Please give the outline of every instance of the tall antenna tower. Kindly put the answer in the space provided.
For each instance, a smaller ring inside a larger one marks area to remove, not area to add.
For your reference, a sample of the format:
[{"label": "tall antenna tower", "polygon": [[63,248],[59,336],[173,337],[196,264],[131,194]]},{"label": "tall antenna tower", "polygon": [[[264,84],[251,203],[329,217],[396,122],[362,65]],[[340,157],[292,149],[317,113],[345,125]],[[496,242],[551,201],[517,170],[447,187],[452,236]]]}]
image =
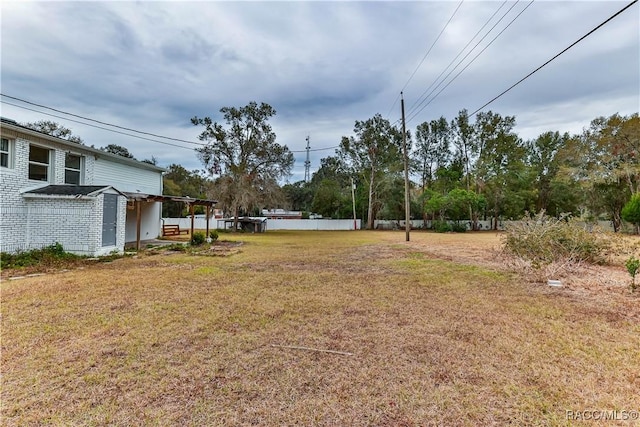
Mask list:
[{"label": "tall antenna tower", "polygon": [[309,182],[310,178],[310,166],[311,164],[309,155],[310,151],[310,139],[308,135],[306,138],[306,159],[304,163],[305,167],[305,173],[304,180],[305,182]]}]

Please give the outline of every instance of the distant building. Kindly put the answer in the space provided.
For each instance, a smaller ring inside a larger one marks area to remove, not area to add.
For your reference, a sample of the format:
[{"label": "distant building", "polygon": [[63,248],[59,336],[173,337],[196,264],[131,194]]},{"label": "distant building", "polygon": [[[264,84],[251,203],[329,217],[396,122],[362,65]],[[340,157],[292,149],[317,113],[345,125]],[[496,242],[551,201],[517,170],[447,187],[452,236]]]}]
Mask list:
[{"label": "distant building", "polygon": [[302,219],[302,212],[298,211],[287,211],[283,209],[262,209],[262,216],[271,219]]},{"label": "distant building", "polygon": [[[220,209],[211,209],[210,218],[213,219],[220,219],[224,218],[224,214],[222,210]],[[195,213],[194,218],[199,219],[206,219],[208,215],[204,214],[196,214]],[[191,217],[191,214],[186,217]]]}]

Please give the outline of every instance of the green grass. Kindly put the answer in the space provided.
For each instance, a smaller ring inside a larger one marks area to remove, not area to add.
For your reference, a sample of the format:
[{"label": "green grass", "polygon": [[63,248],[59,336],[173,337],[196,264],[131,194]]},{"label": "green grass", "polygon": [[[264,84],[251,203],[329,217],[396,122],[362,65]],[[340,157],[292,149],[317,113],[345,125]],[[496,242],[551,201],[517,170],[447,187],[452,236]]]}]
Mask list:
[{"label": "green grass", "polygon": [[[401,233],[357,232],[269,232],[265,234],[224,234],[225,240],[243,240],[242,251],[226,257],[201,257],[183,253],[121,259],[79,270],[2,283],[2,418],[5,425],[325,425],[569,425],[564,410],[613,409],[638,410],[637,391],[640,385],[640,326],[602,305],[563,296],[522,282],[516,275],[432,258],[422,249],[440,234],[413,233],[411,243],[403,243]],[[351,352],[349,356],[276,347],[272,344]],[[455,238],[474,240],[473,233]]]}]

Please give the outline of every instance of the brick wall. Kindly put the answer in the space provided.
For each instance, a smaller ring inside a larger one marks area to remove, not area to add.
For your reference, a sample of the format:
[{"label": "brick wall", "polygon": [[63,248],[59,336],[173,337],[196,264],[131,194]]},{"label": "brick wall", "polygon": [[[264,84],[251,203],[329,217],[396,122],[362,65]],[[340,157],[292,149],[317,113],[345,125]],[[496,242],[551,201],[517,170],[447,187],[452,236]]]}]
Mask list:
[{"label": "brick wall", "polygon": [[38,198],[26,200],[27,210],[27,221],[25,233],[26,247],[31,248],[38,248],[56,243],[60,243],[66,251],[81,254],[91,254],[95,248],[95,238],[87,238],[95,226],[95,214],[99,204],[97,199],[79,199],[75,200],[65,199]]}]

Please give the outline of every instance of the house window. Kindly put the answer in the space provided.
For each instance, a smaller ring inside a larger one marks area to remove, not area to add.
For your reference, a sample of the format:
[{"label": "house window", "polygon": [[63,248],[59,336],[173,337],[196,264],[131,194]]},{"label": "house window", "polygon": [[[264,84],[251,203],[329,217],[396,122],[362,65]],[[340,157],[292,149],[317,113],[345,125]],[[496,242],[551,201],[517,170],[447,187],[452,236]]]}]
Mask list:
[{"label": "house window", "polygon": [[65,157],[65,183],[70,184],[81,185],[82,156],[67,153]]},{"label": "house window", "polygon": [[5,138],[1,138],[0,147],[0,166],[7,168],[11,167],[11,144],[9,140]]},{"label": "house window", "polygon": [[50,150],[38,146],[30,145],[29,156],[29,174],[28,178],[31,180],[48,181],[50,173]]}]

